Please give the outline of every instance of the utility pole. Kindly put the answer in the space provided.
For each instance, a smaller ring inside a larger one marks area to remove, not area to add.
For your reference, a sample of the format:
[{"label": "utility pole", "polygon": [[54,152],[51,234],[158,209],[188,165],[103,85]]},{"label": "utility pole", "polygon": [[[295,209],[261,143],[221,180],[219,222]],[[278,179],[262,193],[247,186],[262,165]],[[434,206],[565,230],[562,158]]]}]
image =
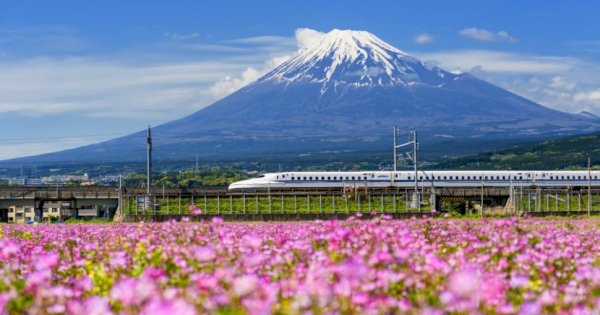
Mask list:
[{"label": "utility pole", "polygon": [[123,207],[122,188],[122,177],[120,173],[119,178],[118,199],[118,207],[119,213],[114,215],[118,217],[118,220],[123,221]]},{"label": "utility pole", "polygon": [[591,159],[592,158],[588,157],[588,216],[591,216],[591,211],[593,203],[592,203],[591,184]]},{"label": "utility pole", "polygon": [[151,203],[150,195],[151,197],[151,188],[152,174],[151,176],[152,168],[152,145],[151,130],[150,125],[148,125],[147,134],[147,201]]},{"label": "utility pole", "polygon": [[418,147],[417,130],[409,130],[409,141],[403,144],[397,145],[397,129],[394,125],[394,171],[398,170],[397,169],[397,149],[412,144],[412,154],[406,153],[409,159],[413,161],[414,175],[414,191],[411,204],[411,208],[418,208],[420,213],[420,198],[418,190]]},{"label": "utility pole", "polygon": [[195,175],[198,175],[199,171],[199,167],[198,154],[196,154],[195,159]]},{"label": "utility pole", "polygon": [[481,180],[482,178],[481,185],[481,191],[480,208],[480,218],[483,218],[483,214],[484,196],[484,176],[482,173]]},{"label": "utility pole", "polygon": [[398,149],[397,142],[397,132],[398,130],[396,126],[394,126],[393,129],[393,159],[394,157],[393,168],[394,172],[398,171],[397,170],[397,159],[398,161],[397,152],[397,147]]},{"label": "utility pole", "polygon": [[415,178],[414,181],[414,187],[413,204],[417,203],[420,213],[420,198],[418,190],[418,178],[417,180],[418,172],[418,164],[417,159],[418,153],[417,155],[418,147],[417,133],[416,129],[411,131],[412,136],[413,150],[413,156],[414,174]]}]

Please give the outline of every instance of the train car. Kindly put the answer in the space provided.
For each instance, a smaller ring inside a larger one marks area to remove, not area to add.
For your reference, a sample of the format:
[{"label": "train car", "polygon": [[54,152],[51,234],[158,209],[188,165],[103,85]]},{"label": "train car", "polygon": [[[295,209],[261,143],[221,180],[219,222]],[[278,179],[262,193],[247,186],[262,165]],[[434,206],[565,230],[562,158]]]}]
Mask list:
[{"label": "train car", "polygon": [[366,171],[344,172],[292,172],[268,173],[256,178],[235,182],[229,186],[229,190],[263,190],[274,189],[278,190],[293,189],[318,189],[351,187],[384,188],[388,187],[403,188],[411,188],[415,186],[415,180],[418,187],[525,187],[584,187],[589,183],[593,186],[600,186],[600,171],[592,171],[589,179],[587,171],[432,171],[424,170],[417,172],[416,177],[414,171]]}]

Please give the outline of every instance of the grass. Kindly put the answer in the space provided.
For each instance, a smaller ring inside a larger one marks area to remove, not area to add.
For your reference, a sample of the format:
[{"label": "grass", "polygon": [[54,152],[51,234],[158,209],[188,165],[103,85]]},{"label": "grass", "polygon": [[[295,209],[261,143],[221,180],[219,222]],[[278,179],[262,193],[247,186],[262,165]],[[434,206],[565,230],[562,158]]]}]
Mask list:
[{"label": "grass", "polygon": [[[344,197],[323,195],[319,196],[292,196],[272,195],[271,197],[265,196],[231,196],[223,198],[210,197],[184,198],[156,198],[157,213],[164,214],[191,214],[188,207],[192,204],[201,209],[204,214],[247,213],[345,213],[368,212],[374,211],[390,213],[397,212],[414,212],[418,210],[407,207],[405,196],[401,195],[373,195],[369,196],[361,195]],[[136,199],[131,199],[124,204],[124,214],[136,214]],[[421,210],[429,212],[429,207],[424,205]],[[140,207],[137,213],[143,213]]]},{"label": "grass", "polygon": [[[287,214],[294,213],[355,213],[360,212],[367,213],[372,211],[390,213],[415,212],[419,209],[409,207],[411,195],[406,200],[406,195],[379,195],[351,194],[346,197],[326,195],[301,195],[295,196],[274,194],[270,197],[266,196],[237,196],[180,198],[176,197],[168,198],[156,197],[156,211],[143,210],[140,204],[138,209],[134,198],[125,198],[123,210],[124,214],[140,214],[144,213],[167,214],[191,214],[190,205],[194,205],[201,210],[203,214],[234,214],[247,213],[251,214],[262,213]],[[566,193],[560,194],[543,194],[538,198],[537,205],[535,199],[528,200],[528,195],[521,196],[517,190],[515,197],[516,211],[539,211],[543,212],[556,211],[583,213],[587,212],[588,196],[585,192],[581,194],[581,199],[574,192],[568,197]],[[484,209],[486,216],[493,215],[504,216],[513,214],[502,206],[492,207],[484,204]],[[600,195],[592,195],[592,210],[600,210]],[[430,212],[429,196],[423,196],[423,203],[421,207],[421,212]],[[462,216],[448,204],[442,204],[442,209],[449,210],[452,215]],[[472,216],[478,216],[477,210],[471,207]],[[478,200],[473,200],[472,205],[479,204]],[[464,209],[464,204],[458,208]]]}]

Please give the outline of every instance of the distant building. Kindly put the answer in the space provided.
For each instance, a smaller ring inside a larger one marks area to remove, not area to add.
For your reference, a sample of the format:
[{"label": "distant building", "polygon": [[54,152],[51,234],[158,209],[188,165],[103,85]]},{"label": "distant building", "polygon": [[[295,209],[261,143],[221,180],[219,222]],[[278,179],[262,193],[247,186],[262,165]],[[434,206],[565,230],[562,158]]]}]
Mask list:
[{"label": "distant building", "polygon": [[63,185],[67,183],[68,182],[79,182],[84,183],[89,181],[89,177],[87,173],[86,173],[82,175],[53,175],[44,177],[41,179],[44,184],[55,185]]},{"label": "distant building", "polygon": [[8,180],[9,184],[9,185],[24,186],[40,186],[44,185],[44,182],[39,178],[11,178]]},{"label": "distant building", "polygon": [[[33,204],[31,205],[12,205],[8,207],[8,222],[15,223],[24,223],[33,222],[35,218],[35,208]],[[42,211],[42,221],[49,221],[53,219],[58,220],[61,215],[61,211],[63,212],[63,216],[66,215],[70,215],[70,204],[61,202],[48,202],[43,205]]]}]

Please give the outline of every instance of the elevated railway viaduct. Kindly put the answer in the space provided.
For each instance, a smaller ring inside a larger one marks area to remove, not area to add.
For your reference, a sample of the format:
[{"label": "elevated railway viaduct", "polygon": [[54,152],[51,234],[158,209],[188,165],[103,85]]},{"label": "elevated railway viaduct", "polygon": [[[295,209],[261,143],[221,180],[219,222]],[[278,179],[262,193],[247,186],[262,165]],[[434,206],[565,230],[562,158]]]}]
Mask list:
[{"label": "elevated railway viaduct", "polygon": [[[359,212],[367,216],[371,213],[386,214],[395,217],[409,217],[417,215],[430,215],[433,208],[437,212],[451,210],[485,216],[490,215],[528,214],[535,215],[556,215],[572,213],[591,214],[600,213],[600,188],[589,192],[585,187],[545,188],[530,187],[424,188],[418,192],[423,196],[421,206],[417,208],[409,208],[409,199],[414,192],[410,189],[382,188],[361,188],[349,191],[337,189],[306,189],[257,191],[251,190],[230,192],[224,187],[198,188],[154,188],[148,198],[145,188],[107,186],[67,187],[0,187],[0,222],[22,222],[46,220],[64,220],[70,218],[112,218],[128,221],[150,220],[161,221],[187,216],[193,219],[201,211],[203,219],[217,216],[233,220],[282,220],[344,218]],[[194,204],[196,208],[190,208],[189,204]]]}]

